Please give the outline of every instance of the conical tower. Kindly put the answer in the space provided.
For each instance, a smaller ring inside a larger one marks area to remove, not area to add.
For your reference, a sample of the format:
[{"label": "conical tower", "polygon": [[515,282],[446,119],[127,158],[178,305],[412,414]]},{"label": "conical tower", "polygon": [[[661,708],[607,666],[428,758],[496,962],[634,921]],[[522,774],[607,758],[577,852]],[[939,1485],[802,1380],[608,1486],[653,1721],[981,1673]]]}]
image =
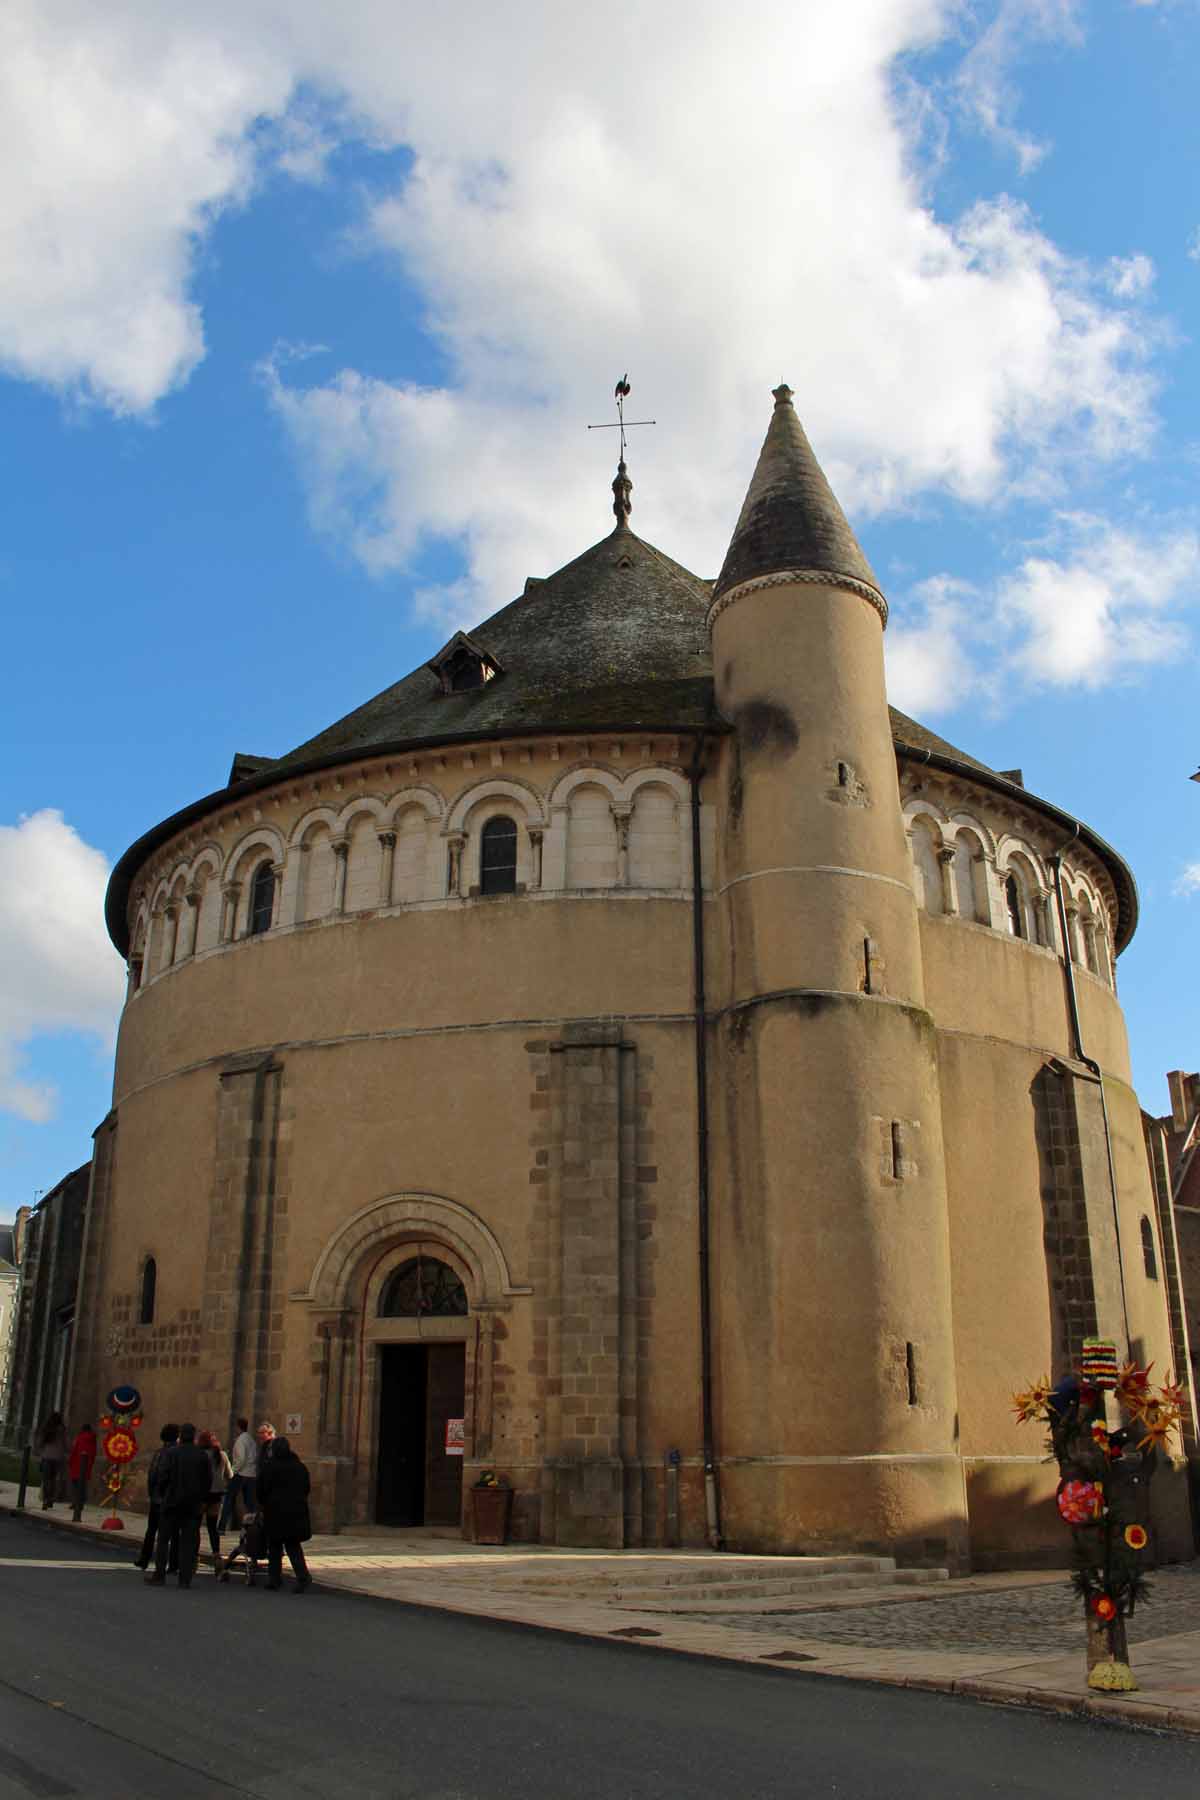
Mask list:
[{"label": "conical tower", "polygon": [[714,1051],[714,1104],[726,1157],[715,1205],[718,1429],[726,1541],[743,1548],[872,1547],[913,1560],[957,1561],[966,1538],[957,1424],[941,1108],[933,1027],[924,1005],[920,941],[885,692],[882,645],[887,603],[794,413],[790,388],[778,388],[771,423],[709,608],[717,704],[734,731],[723,760],[719,832],[723,1003]]}]

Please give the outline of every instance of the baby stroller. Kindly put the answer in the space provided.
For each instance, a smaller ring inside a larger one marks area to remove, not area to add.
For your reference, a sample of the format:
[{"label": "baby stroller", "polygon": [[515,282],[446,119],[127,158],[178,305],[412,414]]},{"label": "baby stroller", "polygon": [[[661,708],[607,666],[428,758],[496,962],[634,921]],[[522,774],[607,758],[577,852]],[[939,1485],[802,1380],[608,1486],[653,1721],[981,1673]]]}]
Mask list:
[{"label": "baby stroller", "polygon": [[258,1562],[266,1560],[267,1550],[266,1538],[260,1515],[256,1511],[244,1514],[238,1543],[228,1557],[218,1562],[217,1577],[219,1581],[229,1582],[230,1571],[240,1564],[243,1568],[246,1586],[254,1586],[258,1569]]}]

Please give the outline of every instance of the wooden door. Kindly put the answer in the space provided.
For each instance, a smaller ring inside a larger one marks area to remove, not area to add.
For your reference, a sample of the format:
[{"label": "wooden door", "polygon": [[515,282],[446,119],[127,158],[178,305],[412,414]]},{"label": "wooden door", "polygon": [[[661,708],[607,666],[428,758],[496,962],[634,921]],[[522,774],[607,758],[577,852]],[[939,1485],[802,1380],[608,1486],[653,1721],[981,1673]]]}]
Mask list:
[{"label": "wooden door", "polygon": [[431,1343],[426,1346],[427,1359],[425,1524],[457,1525],[461,1522],[462,1456],[448,1456],[445,1451],[446,1421],[452,1418],[463,1418],[465,1410],[465,1344],[459,1343]]}]

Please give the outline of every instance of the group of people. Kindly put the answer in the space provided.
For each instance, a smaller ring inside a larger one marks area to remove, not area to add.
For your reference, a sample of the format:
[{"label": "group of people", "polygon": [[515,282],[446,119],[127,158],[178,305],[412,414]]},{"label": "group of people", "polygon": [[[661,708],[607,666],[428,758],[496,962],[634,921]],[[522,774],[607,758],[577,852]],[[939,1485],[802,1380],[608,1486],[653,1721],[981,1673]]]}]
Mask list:
[{"label": "group of people", "polygon": [[240,1505],[243,1525],[253,1518],[267,1550],[268,1588],[282,1586],[282,1562],[285,1549],[295,1577],[295,1592],[302,1593],[312,1584],[302,1547],[311,1535],[308,1501],[311,1480],[305,1464],[292,1452],[289,1442],[264,1421],[252,1436],[247,1418],[239,1418],[231,1455],[227,1455],[213,1431],[197,1431],[193,1424],[165,1425],[148,1474],[149,1517],[138,1564],[144,1571],[155,1565],[145,1578],[148,1585],[162,1586],[174,1570],[180,1589],[191,1585],[199,1557],[200,1524],[205,1521],[215,1569],[222,1573],[220,1533],[236,1522]]},{"label": "group of people", "polygon": [[[189,1423],[164,1425],[147,1474],[148,1520],[137,1563],[148,1585],[165,1586],[168,1574],[176,1573],[180,1589],[190,1587],[199,1560],[201,1522],[205,1524],[215,1570],[222,1574],[221,1534],[241,1522],[243,1546],[250,1542],[251,1573],[260,1540],[266,1551],[268,1588],[282,1586],[282,1561],[286,1550],[299,1594],[312,1585],[302,1545],[312,1536],[308,1505],[310,1479],[307,1467],[268,1421],[251,1433],[248,1419],[239,1418],[231,1452],[227,1454],[215,1433]],[[50,1510],[62,1494],[64,1475],[69,1479],[73,1518],[80,1521],[97,1452],[97,1438],[90,1424],[82,1426],[68,1449],[66,1425],[60,1413],[51,1413],[36,1436],[35,1449],[41,1465],[43,1510]]]},{"label": "group of people", "polygon": [[69,1497],[74,1521],[81,1520],[83,1507],[87,1502],[88,1483],[97,1457],[97,1439],[91,1423],[83,1424],[68,1447],[67,1426],[60,1412],[53,1411],[46,1418],[36,1435],[34,1448],[40,1464],[42,1509],[48,1511],[61,1499]]}]

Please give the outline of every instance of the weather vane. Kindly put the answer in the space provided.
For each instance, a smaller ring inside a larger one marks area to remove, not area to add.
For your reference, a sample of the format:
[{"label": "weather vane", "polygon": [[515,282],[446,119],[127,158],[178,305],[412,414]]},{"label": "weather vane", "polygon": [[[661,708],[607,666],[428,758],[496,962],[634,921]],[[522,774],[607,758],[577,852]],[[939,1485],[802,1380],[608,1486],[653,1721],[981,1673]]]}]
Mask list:
[{"label": "weather vane", "polygon": [[620,429],[620,451],[619,460],[623,463],[625,459],[626,443],[626,430],[635,426],[656,425],[657,420],[626,421],[624,417],[624,402],[631,390],[627,371],[617,383],[614,390],[618,414],[618,421],[599,424],[589,424],[587,429]]},{"label": "weather vane", "polygon": [[620,433],[620,448],[617,479],[613,482],[614,500],[614,510],[619,524],[623,524],[631,511],[631,483],[627,475],[625,458],[627,428],[656,425],[657,420],[626,421],[624,415],[624,403],[630,392],[630,385],[627,371],[617,383],[614,390],[618,415],[617,421],[588,425],[587,429],[618,429]]}]

